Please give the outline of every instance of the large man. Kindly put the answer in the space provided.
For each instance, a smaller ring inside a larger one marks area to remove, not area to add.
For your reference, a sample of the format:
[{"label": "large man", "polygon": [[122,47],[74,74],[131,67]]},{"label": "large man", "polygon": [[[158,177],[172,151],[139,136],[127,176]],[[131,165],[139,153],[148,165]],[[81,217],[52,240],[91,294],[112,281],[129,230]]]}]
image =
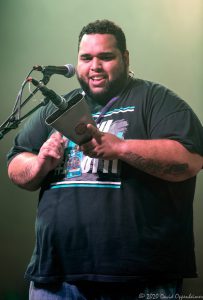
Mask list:
[{"label": "large man", "polygon": [[16,138],[15,143],[9,154],[9,176],[14,183],[28,190],[35,190],[41,187],[36,223],[36,244],[31,261],[25,275],[31,282],[30,299],[136,299],[148,293],[155,294],[157,298],[162,296],[173,297],[179,292],[182,277],[196,277],[193,231],[193,214],[192,210],[195,185],[195,177],[202,167],[203,143],[203,133],[201,124],[191,108],[175,94],[163,86],[129,76],[129,56],[123,31],[112,22],[104,20],[91,23],[83,28],[79,36],[77,76],[82,89],[75,90],[66,95],[67,100],[84,90],[86,100],[97,123],[97,128],[91,125],[86,126],[93,139],[79,147],[46,124],[45,120],[55,109],[51,103],[38,111],[30,118]]}]

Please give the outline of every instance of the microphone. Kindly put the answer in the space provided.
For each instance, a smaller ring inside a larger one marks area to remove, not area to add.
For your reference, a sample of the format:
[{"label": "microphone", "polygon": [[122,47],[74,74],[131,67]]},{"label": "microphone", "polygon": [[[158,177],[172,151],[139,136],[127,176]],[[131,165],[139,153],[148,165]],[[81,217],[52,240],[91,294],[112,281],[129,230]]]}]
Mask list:
[{"label": "microphone", "polygon": [[49,98],[54,105],[60,110],[65,110],[68,106],[68,101],[64,98],[61,96],[57,94],[52,90],[47,88],[42,81],[38,81],[32,78],[33,77],[28,77],[27,80],[28,81],[32,82],[34,86],[36,86],[42,93],[45,97]]},{"label": "microphone", "polygon": [[35,65],[33,68],[33,70],[40,71],[46,75],[50,76],[54,74],[57,74],[62,75],[68,78],[73,77],[75,73],[75,69],[73,65],[69,64],[67,64],[63,66],[45,66]]}]

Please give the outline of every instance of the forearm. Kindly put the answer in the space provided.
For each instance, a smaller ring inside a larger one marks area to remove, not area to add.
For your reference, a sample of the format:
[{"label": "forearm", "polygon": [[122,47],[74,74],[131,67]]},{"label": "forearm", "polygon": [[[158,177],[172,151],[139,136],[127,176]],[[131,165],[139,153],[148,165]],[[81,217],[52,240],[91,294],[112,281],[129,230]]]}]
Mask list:
[{"label": "forearm", "polygon": [[9,177],[14,183],[22,188],[32,191],[36,190],[40,187],[42,182],[46,176],[48,174],[49,170],[39,164],[37,155],[30,153],[24,152],[24,153],[17,155],[10,163],[8,167],[8,173]]},{"label": "forearm", "polygon": [[199,172],[202,166],[202,158],[200,155],[191,153],[184,147],[178,142],[173,140],[123,140],[119,147],[118,152],[118,158],[122,160],[136,168],[149,174],[160,178],[165,180],[172,181],[182,181],[194,176]]},{"label": "forearm", "polygon": [[62,136],[59,132],[54,132],[49,138],[41,147],[39,151],[38,155],[32,154],[34,153],[24,152],[13,158],[8,167],[8,174],[11,180],[16,184],[25,189],[32,191],[37,190],[41,185],[43,181],[49,172],[54,169],[62,162],[64,153],[64,148],[66,140]]}]

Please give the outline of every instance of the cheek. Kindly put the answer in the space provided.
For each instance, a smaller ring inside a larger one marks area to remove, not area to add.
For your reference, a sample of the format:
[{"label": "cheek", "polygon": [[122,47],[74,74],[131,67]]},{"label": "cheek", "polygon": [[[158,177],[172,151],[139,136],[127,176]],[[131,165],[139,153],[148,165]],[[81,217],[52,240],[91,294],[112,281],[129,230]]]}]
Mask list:
[{"label": "cheek", "polygon": [[119,77],[119,75],[123,72],[124,68],[122,64],[114,64],[116,65],[112,65],[108,72],[109,74],[109,80],[115,79],[115,78]]},{"label": "cheek", "polygon": [[82,64],[78,64],[77,67],[77,73],[79,77],[81,77],[86,76],[89,72],[89,66],[87,65]]}]

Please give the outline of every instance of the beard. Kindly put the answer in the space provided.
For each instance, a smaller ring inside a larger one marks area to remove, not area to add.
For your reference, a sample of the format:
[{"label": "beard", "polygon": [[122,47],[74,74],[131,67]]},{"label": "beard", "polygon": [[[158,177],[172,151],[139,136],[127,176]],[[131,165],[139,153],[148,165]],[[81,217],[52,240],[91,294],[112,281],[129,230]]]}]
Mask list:
[{"label": "beard", "polygon": [[77,78],[81,86],[81,87],[86,94],[88,96],[96,102],[101,105],[105,105],[108,101],[119,94],[124,87],[127,81],[128,77],[127,67],[125,67],[123,71],[120,73],[118,77],[111,81],[107,83],[103,90],[101,92],[97,92],[97,93],[92,91],[89,86],[88,83],[86,83],[84,79],[82,79],[77,73]]}]

